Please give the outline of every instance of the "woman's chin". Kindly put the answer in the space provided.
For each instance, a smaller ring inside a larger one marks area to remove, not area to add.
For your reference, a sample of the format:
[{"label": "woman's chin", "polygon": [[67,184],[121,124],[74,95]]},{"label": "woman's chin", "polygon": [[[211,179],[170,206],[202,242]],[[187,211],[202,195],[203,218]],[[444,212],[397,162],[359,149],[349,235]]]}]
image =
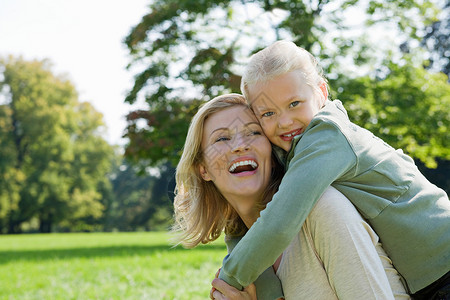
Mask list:
[{"label": "woman's chin", "polygon": [[261,197],[264,192],[266,186],[262,185],[254,185],[248,184],[246,185],[235,185],[233,189],[234,189],[234,193],[236,196],[243,197],[251,197],[249,198],[257,197]]}]

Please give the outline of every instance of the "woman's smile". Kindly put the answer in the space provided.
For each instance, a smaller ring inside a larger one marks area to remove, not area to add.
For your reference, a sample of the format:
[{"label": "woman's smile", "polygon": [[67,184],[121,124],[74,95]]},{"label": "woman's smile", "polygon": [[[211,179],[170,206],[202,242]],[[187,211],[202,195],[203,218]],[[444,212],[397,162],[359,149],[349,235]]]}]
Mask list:
[{"label": "woman's smile", "polygon": [[254,207],[257,201],[261,201],[262,196],[270,180],[272,168],[271,151],[271,144],[264,134],[261,127],[252,111],[244,106],[240,105],[222,110],[211,115],[205,121],[202,141],[203,161],[200,167],[200,173],[204,180],[213,182],[216,187],[237,211]]},{"label": "woman's smile", "polygon": [[254,158],[248,157],[241,157],[239,158],[234,160],[231,165],[229,169],[228,169],[231,174],[238,176],[246,176],[255,174],[258,167],[258,163],[257,162]]}]

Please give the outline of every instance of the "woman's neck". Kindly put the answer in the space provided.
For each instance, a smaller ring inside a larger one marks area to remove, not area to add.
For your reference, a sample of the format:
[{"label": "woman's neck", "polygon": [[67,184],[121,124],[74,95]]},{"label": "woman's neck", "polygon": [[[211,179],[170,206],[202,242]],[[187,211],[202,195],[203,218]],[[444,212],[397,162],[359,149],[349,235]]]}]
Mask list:
[{"label": "woman's neck", "polygon": [[260,214],[260,210],[257,204],[261,202],[261,196],[259,195],[253,199],[253,197],[245,196],[242,195],[235,196],[227,197],[227,201],[231,204],[238,214],[248,229],[249,229],[258,218]]},{"label": "woman's neck", "polygon": [[257,209],[253,209],[253,210],[247,213],[240,213],[238,212],[239,215],[243,221],[247,228],[250,228],[256,221],[260,215],[258,210]]}]

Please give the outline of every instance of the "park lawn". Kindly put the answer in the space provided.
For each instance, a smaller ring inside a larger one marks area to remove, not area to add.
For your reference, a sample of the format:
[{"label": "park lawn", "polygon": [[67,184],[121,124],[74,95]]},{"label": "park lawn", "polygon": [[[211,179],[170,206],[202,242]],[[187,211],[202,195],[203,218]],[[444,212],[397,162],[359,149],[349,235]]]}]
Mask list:
[{"label": "park lawn", "polygon": [[223,239],[210,245],[203,245],[189,250],[178,247],[172,248],[169,244],[167,232],[137,232],[135,233],[87,233],[8,235],[0,235],[0,299],[153,299],[208,299],[211,282],[226,253]]}]

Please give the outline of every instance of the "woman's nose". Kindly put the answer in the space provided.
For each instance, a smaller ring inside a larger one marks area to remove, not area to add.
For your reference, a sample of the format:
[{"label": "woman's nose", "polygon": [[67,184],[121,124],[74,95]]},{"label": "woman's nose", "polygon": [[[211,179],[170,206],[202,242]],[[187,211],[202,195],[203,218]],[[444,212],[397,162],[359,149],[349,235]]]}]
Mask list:
[{"label": "woman's nose", "polygon": [[248,151],[251,147],[251,140],[242,136],[238,137],[236,137],[232,145],[232,149],[231,150],[233,153],[238,152]]}]

